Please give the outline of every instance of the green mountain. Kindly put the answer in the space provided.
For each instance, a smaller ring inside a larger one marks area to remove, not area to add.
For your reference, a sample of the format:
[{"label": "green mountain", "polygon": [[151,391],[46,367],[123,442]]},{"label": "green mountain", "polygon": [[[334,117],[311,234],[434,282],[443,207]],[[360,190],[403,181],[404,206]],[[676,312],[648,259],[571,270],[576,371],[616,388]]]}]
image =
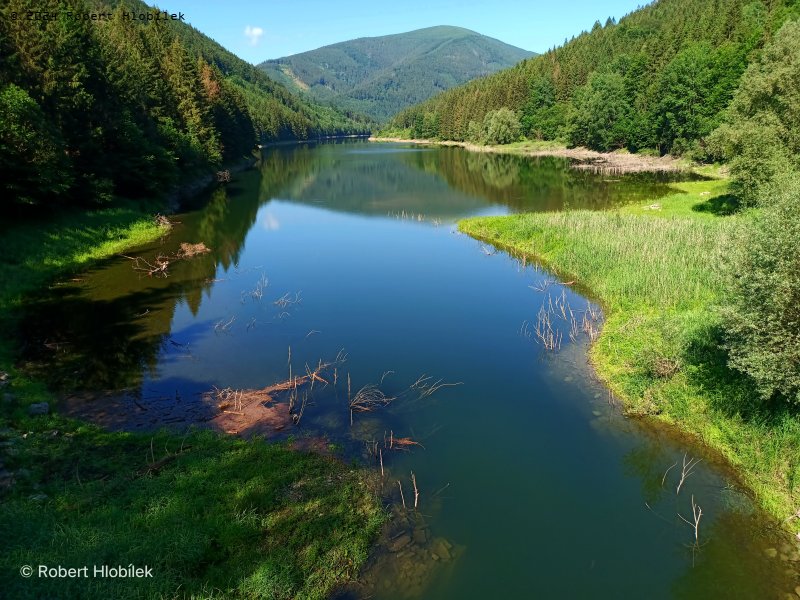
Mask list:
[{"label": "green mountain", "polygon": [[800,2],[792,0],[658,0],[616,21],[610,19],[560,46],[493,75],[447,91],[398,115],[389,127],[409,130],[414,136],[505,143],[521,133],[532,139],[555,139],[600,150],[654,148],[662,153],[707,152],[705,138],[719,125],[744,72],[784,21],[800,12]]},{"label": "green mountain", "polygon": [[313,99],[382,120],[413,104],[421,102],[442,91],[510,66],[535,54],[463,28],[448,26],[437,26],[394,35],[356,39],[323,47],[315,50],[264,62],[259,65],[270,77],[292,89],[303,92]]},{"label": "green mountain", "polygon": [[[321,107],[295,96],[255,67],[244,62],[195,29],[178,21],[125,19],[124,14],[160,14],[140,1],[43,0],[36,8],[51,19],[23,19],[29,6],[22,0],[8,0],[0,11],[0,169],[3,173],[2,195],[15,205],[81,203],[110,200],[114,195],[133,197],[157,195],[178,182],[250,153],[258,141],[315,138],[319,136],[366,131],[366,127],[330,107]],[[114,15],[96,20],[72,18],[85,13]]]}]

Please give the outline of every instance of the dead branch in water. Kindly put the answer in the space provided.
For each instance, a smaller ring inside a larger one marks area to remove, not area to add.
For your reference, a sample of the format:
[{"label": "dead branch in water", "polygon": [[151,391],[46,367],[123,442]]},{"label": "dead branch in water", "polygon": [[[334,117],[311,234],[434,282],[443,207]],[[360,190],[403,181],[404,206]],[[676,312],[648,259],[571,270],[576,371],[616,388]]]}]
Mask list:
[{"label": "dead branch in water", "polygon": [[547,290],[547,288],[552,284],[552,280],[546,279],[541,283],[527,286],[537,292],[542,293]]},{"label": "dead branch in water", "polygon": [[437,496],[442,492],[449,488],[450,484],[449,481],[448,483],[433,494],[432,497],[436,497]]},{"label": "dead branch in water", "polygon": [[413,485],[414,491],[414,508],[417,509],[418,505],[419,492],[417,487],[415,475],[413,471],[411,471],[411,477]]},{"label": "dead branch in water", "polygon": [[390,434],[390,441],[388,449],[401,451],[406,450],[413,446],[418,446],[424,449],[426,448],[420,443],[408,437],[400,438],[394,438],[393,431]]},{"label": "dead branch in water", "polygon": [[168,270],[172,262],[190,258],[202,254],[210,252],[210,249],[201,242],[196,244],[184,243],[180,243],[180,250],[174,254],[170,255],[166,255],[159,254],[152,262],[142,257],[133,257],[126,255],[119,255],[133,262],[133,270],[145,273],[151,277],[161,277],[165,278],[169,275]]},{"label": "dead branch in water", "polygon": [[662,478],[662,482],[661,484],[663,489],[665,482],[666,478],[670,470],[672,470],[676,465],[677,467],[678,462],[676,461],[675,463],[666,470]]},{"label": "dead branch in water", "polygon": [[[296,413],[292,414],[292,419],[295,425],[299,425],[304,413],[307,404],[308,398],[308,393],[304,391],[302,401],[300,406],[300,410]],[[296,395],[296,389],[295,392]]]},{"label": "dead branch in water", "polygon": [[296,304],[301,303],[301,292],[296,292],[293,297],[289,291],[281,297],[274,301],[273,304],[278,306],[282,308]]},{"label": "dead branch in water", "polygon": [[[376,386],[372,384],[368,384],[359,389],[349,402],[350,410],[357,412],[370,412],[378,408],[388,406],[395,398],[389,397]],[[349,387],[349,374],[348,376],[348,389]]]},{"label": "dead branch in water", "polygon": [[173,226],[173,222],[169,220],[166,216],[160,214],[160,213],[155,215],[154,220],[157,226],[161,227],[167,230],[171,230]]},{"label": "dead branch in water", "polygon": [[[253,290],[248,293],[255,300],[259,301],[262,299],[264,290],[268,287],[269,283],[268,279],[264,273],[262,273]],[[245,292],[242,292],[243,297]]]},{"label": "dead branch in water", "polygon": [[403,493],[402,488],[401,482],[399,480],[397,481],[400,491],[403,509],[406,510],[406,506]]},{"label": "dead branch in water", "polygon": [[464,382],[448,383],[444,383],[442,378],[432,383],[431,384],[432,377],[425,374],[423,374],[408,388],[419,393],[419,398],[423,398],[428,397],[443,387],[448,387],[462,385]]},{"label": "dead branch in water", "polygon": [[223,319],[217,322],[214,326],[214,332],[228,332],[231,326],[234,322],[236,320],[236,316],[234,314],[227,322]]},{"label": "dead branch in water", "polygon": [[162,255],[157,256],[152,263],[142,257],[133,257],[125,255],[120,255],[132,261],[133,261],[133,270],[145,273],[151,277],[161,277],[165,278],[169,275],[168,270],[170,263],[170,258]]},{"label": "dead branch in water", "polygon": [[685,518],[678,512],[678,516],[694,530],[695,541],[695,545],[697,545],[699,541],[699,526],[702,515],[702,510],[700,506],[696,504],[692,494],[691,500],[693,520],[691,522]]},{"label": "dead branch in water", "polygon": [[687,456],[688,455],[684,454],[682,467],[682,471],[680,479],[676,489],[676,495],[678,495],[682,486],[687,478],[691,475],[694,468],[703,459],[696,459],[694,458],[687,461]]},{"label": "dead branch in water", "polygon": [[245,390],[236,390],[229,387],[221,389],[214,386],[214,396],[217,402],[218,408],[224,412],[241,412],[244,404]]}]

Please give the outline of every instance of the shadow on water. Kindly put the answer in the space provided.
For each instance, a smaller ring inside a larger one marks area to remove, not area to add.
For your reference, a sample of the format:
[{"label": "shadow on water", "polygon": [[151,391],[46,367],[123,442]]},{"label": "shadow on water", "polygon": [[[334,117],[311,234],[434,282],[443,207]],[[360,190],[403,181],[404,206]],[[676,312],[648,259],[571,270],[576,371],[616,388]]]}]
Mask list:
[{"label": "shadow on water", "polygon": [[[586,363],[587,334],[573,331],[568,314],[594,311],[577,289],[560,285],[546,272],[455,233],[450,226],[457,217],[518,211],[607,207],[673,192],[663,178],[627,176],[615,180],[570,169],[566,161],[473,154],[450,148],[425,149],[359,144],[280,147],[265,151],[258,168],[239,174],[231,185],[213,190],[191,210],[177,217],[171,236],[136,253],[148,259],[175,254],[181,242],[204,243],[212,252],[172,264],[167,278],[140,277],[128,259],[115,258],[31,301],[23,327],[27,363],[63,391],[73,412],[112,428],[141,429],[211,424],[224,409],[212,389],[231,389],[226,410],[244,414],[237,392],[254,392],[254,410],[275,410],[283,420],[234,425],[238,435],[272,432],[307,440],[312,447],[334,445],[344,455],[384,469],[384,494],[393,503],[393,521],[360,584],[345,592],[360,597],[394,598],[581,597],[711,598],[755,598],[791,591],[798,582],[791,566],[800,556],[755,509],[723,465],[692,443],[662,429],[622,418]],[[369,384],[398,401],[350,416],[349,399]],[[563,343],[554,351],[545,350],[534,333],[542,308]],[[335,358],[343,347],[349,356],[297,388],[275,386]],[[442,388],[432,395],[406,393],[420,377],[460,385]],[[690,518],[692,497],[704,509],[697,547],[690,527],[678,517]],[[677,492],[679,466],[684,456],[703,459]],[[414,485],[419,485],[420,510],[413,511]],[[394,445],[398,438],[421,444]]]}]

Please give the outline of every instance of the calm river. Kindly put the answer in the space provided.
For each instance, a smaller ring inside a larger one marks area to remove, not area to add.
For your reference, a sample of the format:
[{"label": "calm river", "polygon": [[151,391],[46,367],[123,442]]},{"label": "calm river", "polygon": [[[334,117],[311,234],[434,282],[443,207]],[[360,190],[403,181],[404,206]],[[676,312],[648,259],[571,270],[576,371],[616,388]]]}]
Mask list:
[{"label": "calm river", "polygon": [[[346,360],[327,371],[310,394],[300,424],[252,431],[321,443],[347,459],[366,460],[377,469],[376,448],[384,460],[386,496],[400,505],[399,480],[412,518],[402,518],[359,585],[347,597],[463,599],[510,598],[785,598],[797,583],[789,573],[797,558],[714,458],[660,428],[624,418],[587,363],[588,338],[582,325],[602,326],[597,307],[541,270],[456,232],[455,221],[468,216],[583,208],[606,209],[671,193],[666,176],[611,177],[574,171],[564,159],[533,160],[469,153],[457,148],[428,148],[360,142],[266,149],[259,165],[197,201],[197,208],[180,215],[171,236],[137,254],[149,260],[176,252],[181,242],[204,243],[212,252],[173,264],[167,279],[141,277],[126,258],[113,259],[64,287],[27,323],[29,339],[48,338],[48,375],[64,389],[109,392],[90,402],[78,391],[66,409],[110,427],[140,429],[208,424],[218,407],[201,394],[210,390],[261,388],[288,379],[289,354],[296,375],[346,353]],[[349,373],[353,393],[370,383],[395,400],[384,408],[349,415],[346,378]],[[536,340],[535,327],[542,306],[562,341],[558,351],[547,350]],[[676,493],[684,459],[702,459]],[[692,525],[692,499],[703,509],[696,542]],[[422,445],[397,451],[394,438],[410,438]],[[413,512],[412,470],[420,493],[418,512]],[[570,309],[579,329],[570,337]]]}]

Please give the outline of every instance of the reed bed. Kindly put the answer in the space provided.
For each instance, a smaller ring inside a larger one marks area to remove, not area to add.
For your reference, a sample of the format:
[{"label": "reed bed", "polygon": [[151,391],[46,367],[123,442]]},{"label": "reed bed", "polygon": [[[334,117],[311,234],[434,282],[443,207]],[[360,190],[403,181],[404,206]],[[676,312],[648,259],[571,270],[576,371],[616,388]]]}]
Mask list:
[{"label": "reed bed", "polygon": [[532,214],[516,216],[504,221],[504,217],[490,217],[464,222],[462,229],[468,233],[513,247],[538,257],[567,279],[575,278],[603,299],[611,298],[622,304],[675,308],[702,305],[716,300],[722,285],[719,266],[736,228],[735,222],[729,220],[653,219],[615,213],[583,211],[574,211],[551,214]]}]

